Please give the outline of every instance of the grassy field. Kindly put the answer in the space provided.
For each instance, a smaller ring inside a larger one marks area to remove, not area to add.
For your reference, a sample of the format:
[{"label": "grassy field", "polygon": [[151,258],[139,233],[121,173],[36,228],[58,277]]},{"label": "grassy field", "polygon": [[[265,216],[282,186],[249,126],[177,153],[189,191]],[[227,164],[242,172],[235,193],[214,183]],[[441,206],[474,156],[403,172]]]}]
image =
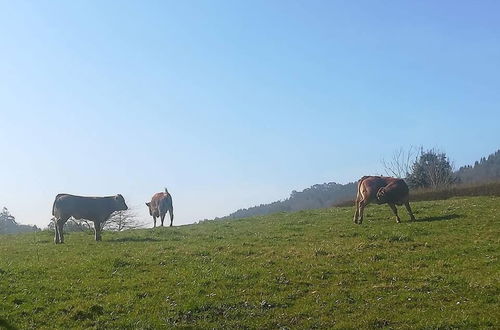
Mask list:
[{"label": "grassy field", "polygon": [[132,328],[149,329],[178,327],[193,328],[412,328],[445,329],[500,328],[500,263],[500,197],[472,197],[441,201],[412,203],[418,222],[410,223],[404,210],[400,211],[403,222],[397,225],[387,206],[368,206],[362,226],[352,224],[353,208],[335,208],[277,214],[247,219],[211,222],[179,227],[139,230],[120,233],[104,233],[102,242],[96,243],[91,235],[83,233],[67,234],[65,244],[55,246],[50,232],[0,236],[0,327],[24,328]]}]

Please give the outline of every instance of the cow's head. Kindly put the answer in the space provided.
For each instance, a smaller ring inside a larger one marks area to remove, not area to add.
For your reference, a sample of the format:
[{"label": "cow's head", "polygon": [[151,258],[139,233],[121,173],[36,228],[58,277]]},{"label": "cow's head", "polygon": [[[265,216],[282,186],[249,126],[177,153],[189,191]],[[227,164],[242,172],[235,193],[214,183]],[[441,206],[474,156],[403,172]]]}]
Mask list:
[{"label": "cow's head", "polygon": [[151,215],[152,217],[153,213],[151,205],[151,202],[147,202],[145,203],[148,208],[149,212],[150,216]]},{"label": "cow's head", "polygon": [[377,200],[381,203],[385,203],[386,201],[386,192],[385,187],[383,187],[379,189],[377,193]]},{"label": "cow's head", "polygon": [[151,202],[146,202],[145,204],[147,205],[149,210],[149,214],[154,217],[159,217],[159,214],[158,209],[151,205]]},{"label": "cow's head", "polygon": [[125,210],[129,209],[128,208],[122,195],[120,194],[119,194],[114,197],[116,208],[116,209],[120,211]]},{"label": "cow's head", "polygon": [[159,217],[158,211],[155,207],[151,205],[151,202],[147,202],[145,203],[148,207],[149,213],[152,217],[153,216]]}]

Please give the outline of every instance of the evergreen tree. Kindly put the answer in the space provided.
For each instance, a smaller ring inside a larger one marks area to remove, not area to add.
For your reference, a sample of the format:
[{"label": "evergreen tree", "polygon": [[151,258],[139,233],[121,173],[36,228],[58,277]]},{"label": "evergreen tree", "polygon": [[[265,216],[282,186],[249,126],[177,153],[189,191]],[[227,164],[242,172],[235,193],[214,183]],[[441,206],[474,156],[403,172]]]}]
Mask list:
[{"label": "evergreen tree", "polygon": [[420,156],[418,158],[413,164],[411,168],[411,172],[408,178],[408,184],[414,188],[434,188],[451,184],[457,181],[453,173],[453,170],[449,160],[444,152],[439,152],[432,149],[425,151],[421,150]]}]

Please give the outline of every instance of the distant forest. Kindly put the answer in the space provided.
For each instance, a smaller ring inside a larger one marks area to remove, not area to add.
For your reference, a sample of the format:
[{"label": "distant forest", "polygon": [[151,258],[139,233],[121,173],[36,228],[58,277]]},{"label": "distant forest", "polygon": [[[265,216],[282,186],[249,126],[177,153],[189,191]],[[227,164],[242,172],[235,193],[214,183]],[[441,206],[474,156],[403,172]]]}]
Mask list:
[{"label": "distant forest", "polygon": [[456,173],[460,183],[473,183],[482,182],[500,179],[500,150],[497,150],[496,152],[475,162],[475,164],[461,167]]},{"label": "distant forest", "polygon": [[[263,204],[245,209],[241,209],[227,216],[218,219],[235,219],[280,212],[289,212],[301,210],[330,207],[337,203],[355,199],[357,186],[357,182],[353,182],[346,184],[340,184],[333,182],[328,183],[317,184],[305,189],[302,192],[292,191],[289,198],[268,204]],[[456,179],[455,183],[475,183],[500,180],[500,149],[496,152],[475,162],[475,164],[461,167],[454,173]]]}]

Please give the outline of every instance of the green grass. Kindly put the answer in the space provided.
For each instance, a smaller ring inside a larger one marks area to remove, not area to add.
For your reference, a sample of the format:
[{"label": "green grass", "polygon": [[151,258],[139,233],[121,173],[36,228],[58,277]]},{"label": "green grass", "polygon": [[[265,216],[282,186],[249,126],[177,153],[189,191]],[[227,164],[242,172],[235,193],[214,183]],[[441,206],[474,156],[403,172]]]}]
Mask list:
[{"label": "green grass", "polygon": [[499,295],[500,197],[471,197],[441,201],[412,203],[418,222],[410,223],[404,209],[400,211],[403,222],[397,225],[387,206],[369,206],[365,212],[365,220],[362,226],[352,224],[353,208],[336,208],[276,214],[248,219],[209,222],[181,227],[138,230],[120,233],[104,232],[102,242],[94,242],[92,236],[84,233],[66,234],[66,244],[55,246],[50,232],[0,236],[0,326],[22,328],[134,328],[149,329],[179,327],[190,328],[407,328],[447,329],[500,328]]}]

